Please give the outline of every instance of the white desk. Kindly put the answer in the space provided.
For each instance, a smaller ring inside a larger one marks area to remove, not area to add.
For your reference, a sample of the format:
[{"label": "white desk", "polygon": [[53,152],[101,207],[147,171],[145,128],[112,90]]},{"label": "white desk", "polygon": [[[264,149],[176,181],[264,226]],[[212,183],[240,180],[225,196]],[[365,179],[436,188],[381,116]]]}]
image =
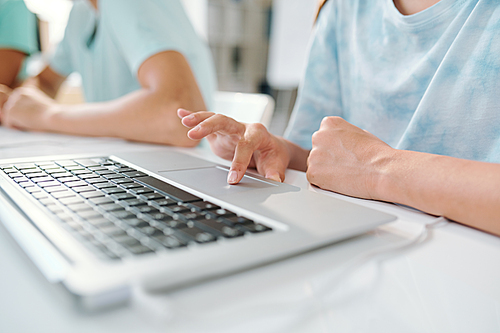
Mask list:
[{"label": "white desk", "polygon": [[[71,298],[61,286],[49,284],[0,224],[0,332],[107,332],[384,332],[500,332],[500,238],[453,223],[434,229],[426,241],[403,251],[373,258],[349,274],[343,274],[346,264],[356,256],[384,246],[398,244],[418,234],[424,224],[433,221],[432,217],[392,205],[347,198],[398,215],[399,220],[368,234],[277,263],[202,284],[168,293],[147,294],[137,291],[129,305],[93,314],[83,313],[73,306]],[[110,153],[120,150],[153,148],[168,149],[156,146],[129,143],[112,139],[96,139],[16,132],[0,127],[0,158],[80,152]],[[286,181],[298,186],[308,186],[303,173],[288,171]],[[186,151],[211,157],[206,151],[194,149]],[[30,142],[36,145],[29,147],[25,145]]]}]

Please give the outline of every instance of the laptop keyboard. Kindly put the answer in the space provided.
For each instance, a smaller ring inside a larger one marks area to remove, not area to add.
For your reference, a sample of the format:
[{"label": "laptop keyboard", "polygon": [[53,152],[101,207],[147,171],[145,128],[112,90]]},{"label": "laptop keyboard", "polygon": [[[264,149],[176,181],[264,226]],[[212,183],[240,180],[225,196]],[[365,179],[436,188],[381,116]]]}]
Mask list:
[{"label": "laptop keyboard", "polygon": [[57,220],[89,249],[102,259],[120,259],[126,257],[182,248],[192,244],[203,244],[215,242],[219,239],[241,237],[247,234],[266,232],[273,229],[206,201],[183,190],[106,157],[86,159],[62,160],[27,163],[0,166],[1,170],[46,208]]}]

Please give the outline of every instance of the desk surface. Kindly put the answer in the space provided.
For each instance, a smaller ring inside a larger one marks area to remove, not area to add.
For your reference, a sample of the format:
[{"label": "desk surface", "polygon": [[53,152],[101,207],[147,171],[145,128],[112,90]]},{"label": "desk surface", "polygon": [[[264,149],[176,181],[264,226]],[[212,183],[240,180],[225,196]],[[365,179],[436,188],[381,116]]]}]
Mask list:
[{"label": "desk surface", "polygon": [[[396,246],[417,235],[425,224],[432,222],[434,218],[407,208],[376,202],[344,198],[397,215],[398,221],[358,237],[277,263],[172,292],[151,294],[136,291],[129,305],[93,314],[83,313],[73,306],[70,297],[61,286],[48,283],[0,223],[0,332],[216,332],[496,332],[500,332],[500,238],[451,222],[432,230],[425,241],[406,249],[372,257],[351,270],[353,259],[386,246]],[[104,153],[160,147],[150,145],[130,143],[119,140],[74,137],[50,134],[38,134],[18,132],[0,127],[0,158],[73,153]],[[304,173],[288,170],[285,182],[308,188]],[[184,149],[185,152],[217,159],[204,149]]]}]

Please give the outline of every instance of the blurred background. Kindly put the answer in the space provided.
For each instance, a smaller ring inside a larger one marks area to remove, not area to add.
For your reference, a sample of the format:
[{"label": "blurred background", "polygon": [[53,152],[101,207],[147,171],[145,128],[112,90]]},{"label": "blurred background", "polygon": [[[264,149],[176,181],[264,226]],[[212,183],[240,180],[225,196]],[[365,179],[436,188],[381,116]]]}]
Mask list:
[{"label": "blurred background", "polygon": [[[299,83],[304,68],[309,39],[313,26],[319,0],[181,0],[197,32],[210,46],[218,77],[218,90],[225,91],[270,94],[275,100],[275,109],[269,129],[272,133],[282,135],[294,104]],[[38,16],[40,23],[40,41],[42,53],[33,59],[28,67],[28,74],[35,74],[42,67],[44,55],[50,53],[63,36],[66,23],[73,1],[69,0],[25,0],[27,7]],[[78,103],[82,101],[80,90],[80,78],[75,74],[69,77],[58,97],[61,103]]]}]

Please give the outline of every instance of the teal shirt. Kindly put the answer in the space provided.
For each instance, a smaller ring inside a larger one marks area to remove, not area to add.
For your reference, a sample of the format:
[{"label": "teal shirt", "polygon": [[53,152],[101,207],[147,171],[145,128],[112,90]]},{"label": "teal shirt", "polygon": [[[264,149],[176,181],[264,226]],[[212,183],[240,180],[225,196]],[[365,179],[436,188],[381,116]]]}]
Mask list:
[{"label": "teal shirt", "polygon": [[207,105],[211,106],[216,84],[215,72],[208,47],[197,35],[188,18],[179,0],[100,0],[98,14],[88,1],[76,1],[70,14],[64,37],[50,61],[51,68],[65,77],[73,72],[78,72],[82,77],[83,92],[86,102],[97,102],[113,100],[141,88],[137,78],[138,69],[147,58],[163,51],[177,51],[183,54],[190,65]]},{"label": "teal shirt", "polygon": [[[19,51],[28,55],[38,52],[38,43],[37,36],[36,19],[35,15],[28,10],[23,0],[0,0],[0,49],[10,49]],[[20,74],[21,77],[25,77],[24,70]]]},{"label": "teal shirt", "polygon": [[500,162],[500,2],[496,0],[442,0],[433,6],[417,14],[405,16],[399,13],[392,0],[329,0],[320,14],[311,45],[308,63],[295,108],[286,136],[291,140],[306,148],[311,148],[311,136],[319,127],[324,116],[340,116],[353,124],[374,134],[394,148],[426,152],[474,160]]}]

